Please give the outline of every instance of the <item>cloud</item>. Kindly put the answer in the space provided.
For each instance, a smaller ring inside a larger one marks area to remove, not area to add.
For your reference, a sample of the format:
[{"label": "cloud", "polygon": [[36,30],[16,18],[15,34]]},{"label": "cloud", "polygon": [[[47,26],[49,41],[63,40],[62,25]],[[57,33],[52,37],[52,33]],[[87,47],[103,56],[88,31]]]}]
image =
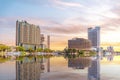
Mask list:
[{"label": "cloud", "polygon": [[52,3],[57,6],[66,8],[70,7],[70,8],[74,7],[72,8],[80,8],[84,6],[77,2],[69,2],[61,0],[51,0]]},{"label": "cloud", "polygon": [[83,26],[79,25],[61,25],[63,26],[59,25],[61,26],[49,27],[44,27],[45,30],[49,32],[58,33],[62,35],[63,34],[77,34],[85,31],[85,28]]},{"label": "cloud", "polygon": [[[77,36],[78,37],[83,37],[87,38],[87,28],[89,27],[93,27],[97,25],[101,26],[101,31],[102,41],[109,41],[107,40],[114,41],[115,40],[119,41],[120,39],[116,37],[115,38],[116,34],[119,34],[120,34],[120,5],[117,5],[116,7],[115,3],[109,8],[110,5],[106,7],[105,8],[105,9],[99,7],[98,5],[97,8],[93,4],[93,7],[87,8],[83,10],[80,9],[80,12],[79,9],[81,7],[82,7],[80,3],[74,3],[74,1],[72,2],[67,2],[60,0],[51,0],[58,6],[65,7],[70,9],[74,7],[76,11],[76,15],[74,14],[71,16],[67,17],[62,20],[63,19],[58,20],[56,19],[60,19],[56,17],[52,18],[44,18],[26,17],[1,17],[0,20],[0,30],[1,28],[0,34],[8,33],[5,35],[15,35],[15,24],[17,19],[20,20],[25,20],[29,23],[32,24],[39,25],[41,29],[41,32],[47,35],[48,34],[52,35],[50,36],[58,37],[56,36],[60,37],[53,40],[53,44],[55,41],[66,42],[67,42],[67,40]],[[62,44],[56,42],[57,45]],[[14,40],[14,37],[10,37],[13,39],[10,40]],[[114,40],[110,38],[113,37],[114,39]],[[6,38],[6,39],[10,39],[11,38]],[[86,6],[89,7],[90,5]],[[3,37],[2,42],[4,38]],[[72,10],[71,13],[72,15]],[[63,41],[60,40],[62,39]],[[0,36],[1,38],[1,34]],[[118,36],[120,35],[116,35]]]}]

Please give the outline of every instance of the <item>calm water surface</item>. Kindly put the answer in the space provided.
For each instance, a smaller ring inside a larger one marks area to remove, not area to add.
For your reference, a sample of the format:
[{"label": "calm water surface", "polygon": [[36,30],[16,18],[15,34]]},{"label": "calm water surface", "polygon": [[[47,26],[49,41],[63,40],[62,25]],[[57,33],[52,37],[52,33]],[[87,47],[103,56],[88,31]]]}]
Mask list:
[{"label": "calm water surface", "polygon": [[[50,59],[50,70],[49,74],[45,69],[45,72],[41,74],[41,79],[39,80],[87,80],[88,78],[88,70],[87,66],[85,69],[77,69],[70,67],[68,67],[68,60],[62,57],[54,57]],[[101,72],[100,70],[101,76],[101,80],[120,80],[119,71],[120,73],[120,59],[116,59],[112,61],[108,61],[105,59],[103,60],[102,60],[100,64],[101,64],[101,70],[100,68]],[[15,61],[8,61],[4,63],[0,63],[0,80],[15,80],[16,78],[16,70]]]}]

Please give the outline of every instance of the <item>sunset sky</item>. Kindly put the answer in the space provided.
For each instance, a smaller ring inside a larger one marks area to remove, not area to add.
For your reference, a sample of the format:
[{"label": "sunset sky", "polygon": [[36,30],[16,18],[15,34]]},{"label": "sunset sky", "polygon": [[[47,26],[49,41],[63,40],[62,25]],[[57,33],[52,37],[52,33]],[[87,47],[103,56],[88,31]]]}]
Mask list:
[{"label": "sunset sky", "polygon": [[29,23],[37,25],[39,25],[41,29],[41,33],[45,34],[45,38],[47,34],[51,36],[51,48],[54,49],[62,49],[66,47],[67,45],[67,40],[72,38],[75,37],[80,37],[87,38],[87,28],[90,27],[100,26],[101,28],[101,42],[102,46],[109,46],[111,45],[116,47],[119,48],[120,44],[120,0],[0,0],[0,44],[15,45],[15,36],[16,20],[25,20]]}]

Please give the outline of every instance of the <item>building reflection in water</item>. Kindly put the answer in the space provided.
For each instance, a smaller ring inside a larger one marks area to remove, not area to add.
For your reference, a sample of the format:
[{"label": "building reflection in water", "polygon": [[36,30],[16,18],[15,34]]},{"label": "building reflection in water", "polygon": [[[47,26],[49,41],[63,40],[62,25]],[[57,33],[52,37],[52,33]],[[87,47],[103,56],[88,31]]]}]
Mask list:
[{"label": "building reflection in water", "polygon": [[99,56],[97,57],[93,57],[95,58],[89,57],[83,57],[73,58],[69,58],[68,61],[68,67],[74,68],[77,69],[81,69],[88,68],[88,80],[100,80],[100,65]]},{"label": "building reflection in water", "polygon": [[25,60],[20,61],[16,61],[16,80],[40,80],[41,66],[41,60],[36,58],[34,58],[31,60],[27,58],[23,59]]},{"label": "building reflection in water", "polygon": [[100,80],[100,63],[99,56],[97,57],[92,60],[92,64],[91,65],[88,69],[88,80]]},{"label": "building reflection in water", "polygon": [[80,57],[76,58],[69,58],[68,61],[68,67],[71,67],[77,69],[84,69],[85,67],[89,67],[91,63],[91,58],[89,57]]}]

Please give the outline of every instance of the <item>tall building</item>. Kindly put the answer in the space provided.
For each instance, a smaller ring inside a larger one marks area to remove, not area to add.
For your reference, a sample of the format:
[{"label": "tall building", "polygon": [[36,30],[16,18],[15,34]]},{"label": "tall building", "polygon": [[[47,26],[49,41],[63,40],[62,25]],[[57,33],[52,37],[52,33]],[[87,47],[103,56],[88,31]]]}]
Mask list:
[{"label": "tall building", "polygon": [[41,43],[40,41],[40,46],[43,50],[45,48],[45,44],[44,43],[45,39],[44,34],[42,34],[40,35],[41,41],[40,39]]},{"label": "tall building", "polygon": [[21,61],[16,61],[16,80],[40,80],[41,66],[40,60],[39,60],[35,58],[33,60],[29,60],[27,57],[25,60]]},{"label": "tall building", "polygon": [[68,40],[68,48],[72,48],[80,50],[89,50],[91,47],[91,42],[89,40],[82,38],[74,38],[70,40]]},{"label": "tall building", "polygon": [[100,46],[100,27],[96,27],[94,28],[88,28],[88,39],[91,41],[93,49],[94,48],[99,48]]},{"label": "tall building", "polygon": [[40,41],[41,43],[40,38],[40,30],[39,26],[38,26],[31,24],[30,24],[25,21],[23,21],[19,22],[21,21],[16,21],[16,46],[21,46],[25,47],[25,49],[31,48],[35,49],[39,47],[40,45]]},{"label": "tall building", "polygon": [[40,41],[42,42],[39,43],[43,44],[44,40],[45,40],[44,35],[45,34],[42,34],[40,35],[41,39]]},{"label": "tall building", "polygon": [[48,35],[47,38],[47,44],[49,50],[50,48],[50,35]]}]

